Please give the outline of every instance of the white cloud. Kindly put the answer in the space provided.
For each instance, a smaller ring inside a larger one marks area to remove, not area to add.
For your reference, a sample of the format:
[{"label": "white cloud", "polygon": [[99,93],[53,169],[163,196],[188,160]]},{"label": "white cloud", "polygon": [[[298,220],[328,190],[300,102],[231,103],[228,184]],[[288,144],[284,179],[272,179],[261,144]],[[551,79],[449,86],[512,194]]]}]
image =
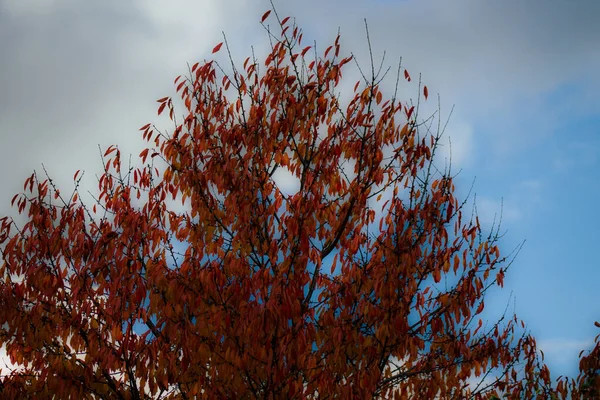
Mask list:
[{"label": "white cloud", "polygon": [[298,192],[300,187],[300,183],[299,179],[295,176],[285,167],[281,167],[276,170],[273,176],[273,179],[277,185],[280,191],[286,195],[292,195]]},{"label": "white cloud", "polygon": [[483,196],[476,196],[476,204],[479,220],[482,226],[490,228],[495,219],[495,227],[498,223],[501,215],[503,224],[507,222],[516,221],[522,218],[522,214],[520,208],[515,203],[507,201],[496,200]]},{"label": "white cloud", "polygon": [[[547,364],[556,366],[559,369],[563,369],[576,370],[576,366],[578,365],[579,353],[583,350],[588,351],[592,349],[594,345],[594,340],[592,339],[585,340],[568,338],[551,338],[553,339],[538,340],[537,343],[538,349],[542,350],[544,354],[544,360]],[[558,376],[553,376],[554,380]]]},{"label": "white cloud", "polygon": [[[73,171],[85,168],[84,188],[95,192],[93,175],[101,170],[96,143],[104,147],[117,142],[125,154],[137,155],[143,145],[136,128],[155,119],[155,99],[173,93],[172,78],[186,70],[185,64],[208,56],[213,45],[222,40],[221,29],[227,33],[234,58],[241,63],[253,44],[259,57],[268,46],[267,35],[257,21],[269,2],[250,3],[239,0],[228,0],[223,2],[178,0],[166,4],[157,0],[128,2],[86,2],[29,0],[2,2],[0,50],[4,56],[0,88],[11,95],[0,100],[0,148],[5,149],[0,160],[4,189],[0,194],[0,214],[10,212],[5,205],[32,169],[44,162],[61,187],[69,189]],[[589,77],[587,87],[598,87],[597,77],[592,74],[600,59],[591,40],[598,28],[591,16],[595,10],[555,2],[551,8],[544,2],[515,2],[503,7],[466,0],[449,3],[437,0],[376,3],[309,0],[301,4],[282,2],[276,3],[280,16],[293,15],[305,32],[305,43],[310,45],[315,38],[321,50],[331,42],[340,26],[342,33],[342,54],[355,53],[362,68],[369,73],[368,48],[362,23],[363,15],[368,21],[376,66],[386,49],[386,64],[392,67],[384,87],[393,86],[396,63],[400,57],[413,76],[413,85],[401,84],[400,97],[404,100],[415,97],[417,73],[421,72],[433,98],[440,92],[444,104],[457,103],[462,114],[450,121],[447,138],[452,138],[454,167],[468,162],[473,150],[473,120],[493,121],[516,106],[515,99],[535,97],[573,79]],[[515,149],[521,144],[514,129],[506,129],[501,137]],[[349,64],[348,82],[343,91],[352,86],[357,75]],[[540,121],[547,119],[545,115],[527,115]],[[572,21],[578,22],[567,29],[557,29]],[[167,129],[172,126],[159,119],[158,124]]]},{"label": "white cloud", "polygon": [[473,129],[469,124],[463,121],[457,121],[455,120],[450,122],[440,141],[440,145],[439,149],[438,158],[444,160],[442,167],[450,162],[450,166],[454,172],[458,172],[461,168],[471,164],[472,156],[474,150],[473,135]]},{"label": "white cloud", "polygon": [[6,0],[0,4],[0,9],[5,13],[13,18],[26,17],[33,14],[38,15],[51,15],[57,6],[71,5],[75,2],[72,0]]},{"label": "white cloud", "polygon": [[7,354],[5,346],[1,346],[0,349],[0,367],[1,371],[0,376],[1,377],[8,375],[13,371],[19,369],[19,367],[12,363],[8,354]]}]

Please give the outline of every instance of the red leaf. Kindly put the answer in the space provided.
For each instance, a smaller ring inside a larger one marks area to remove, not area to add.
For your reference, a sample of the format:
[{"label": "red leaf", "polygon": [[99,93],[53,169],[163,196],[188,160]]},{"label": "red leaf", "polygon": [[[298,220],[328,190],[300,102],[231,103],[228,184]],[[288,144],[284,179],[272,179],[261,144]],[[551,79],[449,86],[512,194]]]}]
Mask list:
[{"label": "red leaf", "polygon": [[288,17],[285,17],[281,22],[281,24],[282,26],[286,24],[285,23],[290,19],[289,15]]},{"label": "red leaf", "polygon": [[169,98],[168,96],[157,100],[157,102],[162,103],[166,102]]},{"label": "red leaf", "polygon": [[594,324],[595,326],[600,328],[600,323],[597,321],[595,321]]},{"label": "red leaf", "polygon": [[221,47],[223,44],[223,42],[222,42],[218,44],[213,48],[212,52],[213,54],[219,51]]},{"label": "red leaf", "polygon": [[479,319],[478,324],[478,326],[473,333],[473,335],[477,334],[477,333],[480,329],[482,327],[483,323],[481,319]]},{"label": "red leaf", "polygon": [[423,90],[425,99],[429,98],[428,97],[428,90],[427,86],[424,86]]},{"label": "red leaf", "polygon": [[476,314],[479,314],[483,311],[484,307],[484,303],[482,300],[478,307],[476,311]]},{"label": "red leaf", "polygon": [[151,124],[149,123],[145,125],[138,130],[143,131],[149,128]]},{"label": "red leaf", "polygon": [[112,144],[110,147],[109,145],[109,148],[105,151],[104,156],[105,157],[111,153],[116,150],[116,146],[115,148]]},{"label": "red leaf", "polygon": [[145,162],[147,155],[149,151],[149,149],[147,148],[145,149],[141,152],[139,156],[141,157],[143,162]]},{"label": "red leaf", "polygon": [[350,57],[345,58],[340,61],[339,66],[340,68],[344,65],[349,62],[353,59],[353,56],[348,56]]},{"label": "red leaf", "polygon": [[311,47],[312,46],[308,46],[306,47],[302,50],[301,55],[304,56]]},{"label": "red leaf", "polygon": [[73,180],[76,180],[78,173],[79,175],[80,170],[77,170],[73,177]]},{"label": "red leaf", "polygon": [[405,80],[406,78],[409,83],[411,80],[410,76],[407,70],[404,70],[404,71]]},{"label": "red leaf", "polygon": [[162,103],[160,107],[158,109],[158,115],[160,115],[164,109],[167,103],[165,102],[166,103]]},{"label": "red leaf", "polygon": [[264,13],[261,19],[261,23],[265,21],[267,19],[271,12],[271,10],[268,10],[268,11]]}]

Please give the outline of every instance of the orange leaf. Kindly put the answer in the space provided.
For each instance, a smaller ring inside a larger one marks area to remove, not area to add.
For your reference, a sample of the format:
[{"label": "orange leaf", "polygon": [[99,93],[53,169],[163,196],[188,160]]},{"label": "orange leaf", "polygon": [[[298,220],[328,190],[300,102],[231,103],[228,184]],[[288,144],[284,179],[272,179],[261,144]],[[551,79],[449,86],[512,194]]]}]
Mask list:
[{"label": "orange leaf", "polygon": [[456,273],[458,269],[460,263],[460,259],[458,255],[459,254],[455,254],[454,260],[454,264],[453,269],[454,273]]},{"label": "orange leaf", "polygon": [[503,287],[504,273],[502,269],[500,269],[500,270],[496,277],[498,285],[501,287]]},{"label": "orange leaf", "polygon": [[335,270],[337,262],[338,255],[337,253],[334,257],[331,268],[330,273],[333,274]]},{"label": "orange leaf", "polygon": [[213,48],[212,52],[213,54],[219,51],[221,47],[223,44],[223,42],[222,42],[218,44]]}]

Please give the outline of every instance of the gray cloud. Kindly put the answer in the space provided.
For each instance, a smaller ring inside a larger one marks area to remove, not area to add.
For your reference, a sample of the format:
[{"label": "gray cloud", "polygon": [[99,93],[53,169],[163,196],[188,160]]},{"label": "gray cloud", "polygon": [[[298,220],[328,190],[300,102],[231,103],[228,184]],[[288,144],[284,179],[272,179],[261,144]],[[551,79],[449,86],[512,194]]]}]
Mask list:
[{"label": "gray cloud", "polygon": [[[7,212],[6,203],[32,169],[45,162],[57,179],[64,176],[67,186],[74,170],[82,168],[94,173],[101,169],[96,145],[120,144],[124,153],[137,153],[143,144],[135,130],[146,122],[156,121],[154,99],[173,93],[172,78],[185,71],[185,63],[207,56],[213,45],[221,40],[221,30],[226,31],[236,61],[243,61],[252,44],[264,50],[267,38],[258,21],[268,2],[178,0],[166,3],[157,0],[125,2],[29,1],[4,1],[0,9],[0,168],[3,172],[0,211]],[[322,49],[333,39],[339,25],[342,31],[343,50],[355,52],[362,66],[368,65],[367,48],[362,18],[368,19],[376,61],[386,49],[388,63],[393,66],[401,55],[414,78],[421,72],[432,93],[440,93],[446,114],[453,102],[458,105],[448,131],[473,132],[452,142],[465,163],[476,150],[477,138],[487,135],[494,147],[513,150],[525,147],[548,134],[561,116],[545,111],[543,97],[569,84],[586,83],[576,97],[564,101],[581,112],[598,112],[597,96],[591,95],[600,85],[594,72],[600,65],[600,56],[596,47],[600,32],[596,17],[600,15],[600,4],[593,1],[506,1],[501,3],[470,0],[448,1],[307,1],[301,2],[276,2],[280,15],[294,15],[305,31],[305,40],[309,45],[315,37]],[[415,97],[415,86],[405,92],[407,97]],[[581,97],[590,101],[584,104],[575,104]]]}]

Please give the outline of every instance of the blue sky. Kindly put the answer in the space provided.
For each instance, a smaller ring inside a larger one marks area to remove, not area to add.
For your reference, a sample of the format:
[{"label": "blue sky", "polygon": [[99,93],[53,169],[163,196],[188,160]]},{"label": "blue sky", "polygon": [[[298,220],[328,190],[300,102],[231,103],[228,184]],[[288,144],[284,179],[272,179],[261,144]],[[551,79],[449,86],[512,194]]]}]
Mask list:
[{"label": "blue sky", "polygon": [[[458,196],[465,196],[474,178],[478,209],[483,223],[489,224],[503,201],[505,237],[501,245],[506,254],[525,239],[526,243],[506,279],[506,288],[485,304],[501,313],[510,297],[518,315],[525,320],[544,351],[554,377],[563,374],[576,375],[578,351],[590,347],[598,329],[592,323],[600,318],[596,245],[600,235],[600,215],[596,212],[600,189],[600,76],[599,25],[600,3],[593,1],[534,0],[497,2],[469,0],[360,0],[275,2],[281,16],[295,15],[307,38],[325,48],[341,27],[343,51],[354,52],[363,66],[368,60],[363,18],[368,20],[376,61],[386,49],[387,64],[395,66],[400,56],[414,79],[420,72],[432,95],[440,93],[443,117],[456,105],[446,133],[452,142],[453,171],[459,171]],[[42,0],[1,0],[0,7],[0,215],[11,213],[8,203],[34,168],[40,172],[42,161],[64,192],[74,187],[71,178],[78,168],[86,171],[82,187],[95,193],[95,175],[102,171],[97,145],[119,144],[123,154],[138,154],[143,145],[138,128],[150,121],[165,129],[171,126],[157,117],[155,99],[174,94],[173,79],[186,70],[186,63],[206,58],[225,30],[236,62],[242,63],[253,44],[259,57],[267,51],[267,37],[257,21],[269,5],[266,1],[218,0],[174,0],[167,3],[157,0],[108,1]],[[346,90],[352,89],[356,74],[349,70]],[[406,98],[415,97],[416,87],[405,87]]]}]

